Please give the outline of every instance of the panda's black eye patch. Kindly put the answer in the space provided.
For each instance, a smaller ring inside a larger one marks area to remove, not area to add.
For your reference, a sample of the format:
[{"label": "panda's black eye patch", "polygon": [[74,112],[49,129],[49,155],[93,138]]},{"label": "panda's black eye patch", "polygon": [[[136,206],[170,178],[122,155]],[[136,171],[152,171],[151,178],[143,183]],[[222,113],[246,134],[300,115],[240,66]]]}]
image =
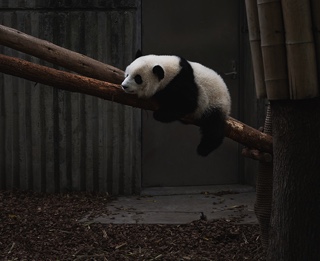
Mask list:
[{"label": "panda's black eye patch", "polygon": [[135,76],[134,79],[137,84],[142,84],[142,78],[139,74]]}]

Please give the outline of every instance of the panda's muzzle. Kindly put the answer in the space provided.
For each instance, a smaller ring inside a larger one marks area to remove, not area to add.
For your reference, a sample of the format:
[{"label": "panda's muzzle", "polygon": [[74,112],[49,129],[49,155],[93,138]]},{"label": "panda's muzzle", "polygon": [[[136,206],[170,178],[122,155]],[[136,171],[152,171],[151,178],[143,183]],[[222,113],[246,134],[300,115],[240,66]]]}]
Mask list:
[{"label": "panda's muzzle", "polygon": [[121,85],[122,89],[127,93],[130,93],[131,94],[135,92],[129,88],[131,87],[125,85]]},{"label": "panda's muzzle", "polygon": [[123,85],[121,85],[121,86],[123,90],[126,90],[130,87]]}]

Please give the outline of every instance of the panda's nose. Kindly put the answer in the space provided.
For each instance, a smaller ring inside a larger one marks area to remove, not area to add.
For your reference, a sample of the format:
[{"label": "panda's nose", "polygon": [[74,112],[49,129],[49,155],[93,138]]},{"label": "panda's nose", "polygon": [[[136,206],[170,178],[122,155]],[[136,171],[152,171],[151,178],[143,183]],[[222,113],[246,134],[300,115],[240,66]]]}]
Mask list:
[{"label": "panda's nose", "polygon": [[129,89],[128,88],[128,86],[122,85],[121,85],[123,90]]}]

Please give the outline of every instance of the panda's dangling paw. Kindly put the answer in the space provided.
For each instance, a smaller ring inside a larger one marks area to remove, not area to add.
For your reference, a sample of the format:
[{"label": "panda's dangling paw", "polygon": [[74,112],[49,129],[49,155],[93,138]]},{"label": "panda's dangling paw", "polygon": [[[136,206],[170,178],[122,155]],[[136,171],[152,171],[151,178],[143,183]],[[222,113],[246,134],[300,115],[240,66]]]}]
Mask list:
[{"label": "panda's dangling paw", "polygon": [[198,155],[203,156],[201,157],[205,157],[209,155],[212,151],[213,150],[209,148],[204,144],[200,143],[197,148],[197,151]]},{"label": "panda's dangling paw", "polygon": [[203,137],[200,143],[197,148],[197,153],[201,156],[205,157],[209,155],[210,153],[216,149],[221,145],[223,141],[223,137],[218,138],[220,137],[215,138],[211,137],[207,139]]}]

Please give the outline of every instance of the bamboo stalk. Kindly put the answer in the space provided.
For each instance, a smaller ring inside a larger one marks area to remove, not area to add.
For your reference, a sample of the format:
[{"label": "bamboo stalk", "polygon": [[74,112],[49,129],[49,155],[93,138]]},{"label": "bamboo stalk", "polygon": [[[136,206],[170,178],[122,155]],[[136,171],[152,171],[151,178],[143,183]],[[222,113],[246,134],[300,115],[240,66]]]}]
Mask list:
[{"label": "bamboo stalk", "polygon": [[288,72],[290,92],[290,99],[300,99],[313,98],[319,95],[318,86],[317,70],[315,49],[312,28],[310,4],[309,0],[281,0],[283,13],[284,22],[286,33],[286,42],[287,56]]},{"label": "bamboo stalk", "polygon": [[[128,94],[123,91],[119,85],[106,82],[50,68],[25,61],[20,59],[7,56],[0,54],[0,71],[4,73],[19,77],[68,91],[82,93],[131,106],[148,110],[156,110],[158,107],[157,103],[151,99],[140,99],[133,95]],[[272,137],[261,132],[230,117],[226,121],[225,135],[230,138],[248,147],[257,149],[264,152],[272,153]],[[187,121],[191,124],[196,124],[193,122]]]},{"label": "bamboo stalk", "polygon": [[315,46],[317,61],[317,67],[318,77],[318,81],[320,81],[320,1],[318,0],[311,0],[311,4],[312,20],[313,33],[314,33]]},{"label": "bamboo stalk", "polygon": [[246,0],[245,2],[246,6],[247,20],[248,23],[249,37],[251,51],[253,68],[255,84],[257,98],[267,98],[266,92],[266,88],[264,80],[264,73],[262,56],[261,45],[259,22],[258,14],[257,1],[255,0]]},{"label": "bamboo stalk", "polygon": [[281,9],[281,4],[280,0],[257,0],[258,5],[259,23],[260,25],[262,53],[263,59],[265,80],[267,95],[269,100],[284,99],[290,98],[288,83],[287,68],[287,62],[286,55],[283,19]]},{"label": "bamboo stalk", "polygon": [[22,32],[6,26],[0,25],[0,44],[45,60],[52,63],[63,67],[70,70],[89,77],[114,83],[121,83],[124,77],[123,72],[117,68],[103,63],[86,56],[61,47],[49,42],[26,34]]}]

